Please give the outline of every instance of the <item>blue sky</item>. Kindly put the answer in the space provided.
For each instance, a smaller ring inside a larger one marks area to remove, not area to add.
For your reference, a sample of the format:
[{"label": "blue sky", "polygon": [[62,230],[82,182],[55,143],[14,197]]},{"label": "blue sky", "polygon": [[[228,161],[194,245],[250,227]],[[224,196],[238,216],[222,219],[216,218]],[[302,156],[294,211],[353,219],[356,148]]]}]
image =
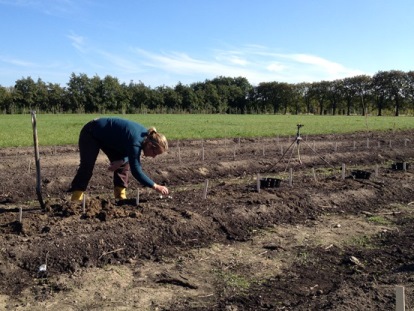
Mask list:
[{"label": "blue sky", "polygon": [[103,77],[108,75],[118,78],[121,83],[140,82],[152,87],[200,82],[220,76],[246,77],[253,86],[263,82],[273,81],[293,83],[340,79],[361,74],[372,75],[379,71],[396,70],[409,71],[414,69],[414,1],[408,0],[156,0],[0,0],[0,86],[13,86],[16,80],[29,77],[65,86],[72,73]]}]

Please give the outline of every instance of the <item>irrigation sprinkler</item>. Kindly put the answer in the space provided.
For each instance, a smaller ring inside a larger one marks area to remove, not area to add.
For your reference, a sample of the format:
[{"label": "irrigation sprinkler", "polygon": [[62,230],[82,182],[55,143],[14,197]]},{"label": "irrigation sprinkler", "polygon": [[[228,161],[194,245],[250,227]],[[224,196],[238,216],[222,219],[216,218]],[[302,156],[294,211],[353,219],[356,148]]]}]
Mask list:
[{"label": "irrigation sprinkler", "polygon": [[31,116],[33,131],[34,149],[35,153],[36,173],[36,193],[40,204],[42,209],[45,209],[45,204],[42,197],[41,188],[41,175],[40,162],[40,158],[38,144],[37,128],[36,113],[35,111],[31,111]]},{"label": "irrigation sprinkler", "polygon": [[[285,156],[288,152],[290,150],[291,150],[291,154],[289,159],[288,162],[288,166],[290,163],[292,156],[296,145],[297,154],[299,163],[302,164],[302,162],[300,156],[300,143],[302,142],[317,155],[319,156],[322,161],[323,161],[332,168],[334,168],[331,164],[326,161],[323,157],[318,154],[314,148],[304,141],[303,140],[300,134],[300,129],[305,125],[301,124],[297,124],[297,133],[295,138],[291,144],[289,146],[282,154],[278,161],[264,172],[265,173],[269,172],[271,170],[279,163],[280,163]],[[282,147],[281,146],[281,151],[283,151]]]}]

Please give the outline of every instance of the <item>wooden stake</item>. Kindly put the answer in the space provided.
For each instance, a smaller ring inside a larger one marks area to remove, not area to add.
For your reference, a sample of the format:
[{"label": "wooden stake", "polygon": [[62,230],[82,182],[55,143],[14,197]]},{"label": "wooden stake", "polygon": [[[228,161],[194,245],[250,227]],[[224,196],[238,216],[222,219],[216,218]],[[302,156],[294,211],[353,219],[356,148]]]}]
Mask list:
[{"label": "wooden stake", "polygon": [[257,192],[260,193],[260,175],[258,172],[257,177]]},{"label": "wooden stake", "polygon": [[19,216],[18,220],[21,224],[22,222],[22,207],[19,207]]},{"label": "wooden stake", "polygon": [[39,203],[40,203],[42,209],[45,209],[45,204],[42,197],[41,188],[41,175],[40,162],[40,158],[38,146],[37,125],[36,117],[36,113],[35,111],[31,111],[32,123],[33,131],[33,135],[35,154],[36,170],[37,174],[36,183],[36,191]]},{"label": "wooden stake", "polygon": [[291,167],[289,170],[289,184],[292,188],[293,184],[293,170]]}]

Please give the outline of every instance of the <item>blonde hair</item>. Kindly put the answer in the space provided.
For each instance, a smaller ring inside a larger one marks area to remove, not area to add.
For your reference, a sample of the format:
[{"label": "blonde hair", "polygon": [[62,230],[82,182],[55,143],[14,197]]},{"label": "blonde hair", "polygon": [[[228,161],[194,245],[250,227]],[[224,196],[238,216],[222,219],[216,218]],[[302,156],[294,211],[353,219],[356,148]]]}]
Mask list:
[{"label": "blonde hair", "polygon": [[155,127],[151,127],[148,129],[148,133],[146,141],[149,142],[150,142],[159,147],[162,152],[164,152],[168,150],[168,142],[166,138],[163,134],[157,132],[156,128]]}]

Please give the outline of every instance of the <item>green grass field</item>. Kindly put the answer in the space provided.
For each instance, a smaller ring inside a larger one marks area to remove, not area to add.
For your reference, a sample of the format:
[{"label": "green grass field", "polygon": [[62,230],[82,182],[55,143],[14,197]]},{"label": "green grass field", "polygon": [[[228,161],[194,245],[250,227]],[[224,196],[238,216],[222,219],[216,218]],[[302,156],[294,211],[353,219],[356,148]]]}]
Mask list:
[{"label": "green grass field", "polygon": [[[399,117],[325,116],[299,115],[212,115],[186,114],[182,115],[172,114],[148,114],[144,115],[117,115],[117,116],[138,122],[147,127],[154,126],[170,140],[183,139],[255,137],[271,137],[296,135],[297,124],[305,125],[301,130],[301,135],[348,133],[352,132],[371,131],[405,130],[414,129],[414,117]],[[36,116],[37,122],[38,141],[40,146],[54,146],[72,144],[77,144],[78,136],[82,126],[91,120],[102,115],[80,114],[40,114]],[[33,146],[33,131],[30,113],[23,115],[0,115],[0,148]]]}]

